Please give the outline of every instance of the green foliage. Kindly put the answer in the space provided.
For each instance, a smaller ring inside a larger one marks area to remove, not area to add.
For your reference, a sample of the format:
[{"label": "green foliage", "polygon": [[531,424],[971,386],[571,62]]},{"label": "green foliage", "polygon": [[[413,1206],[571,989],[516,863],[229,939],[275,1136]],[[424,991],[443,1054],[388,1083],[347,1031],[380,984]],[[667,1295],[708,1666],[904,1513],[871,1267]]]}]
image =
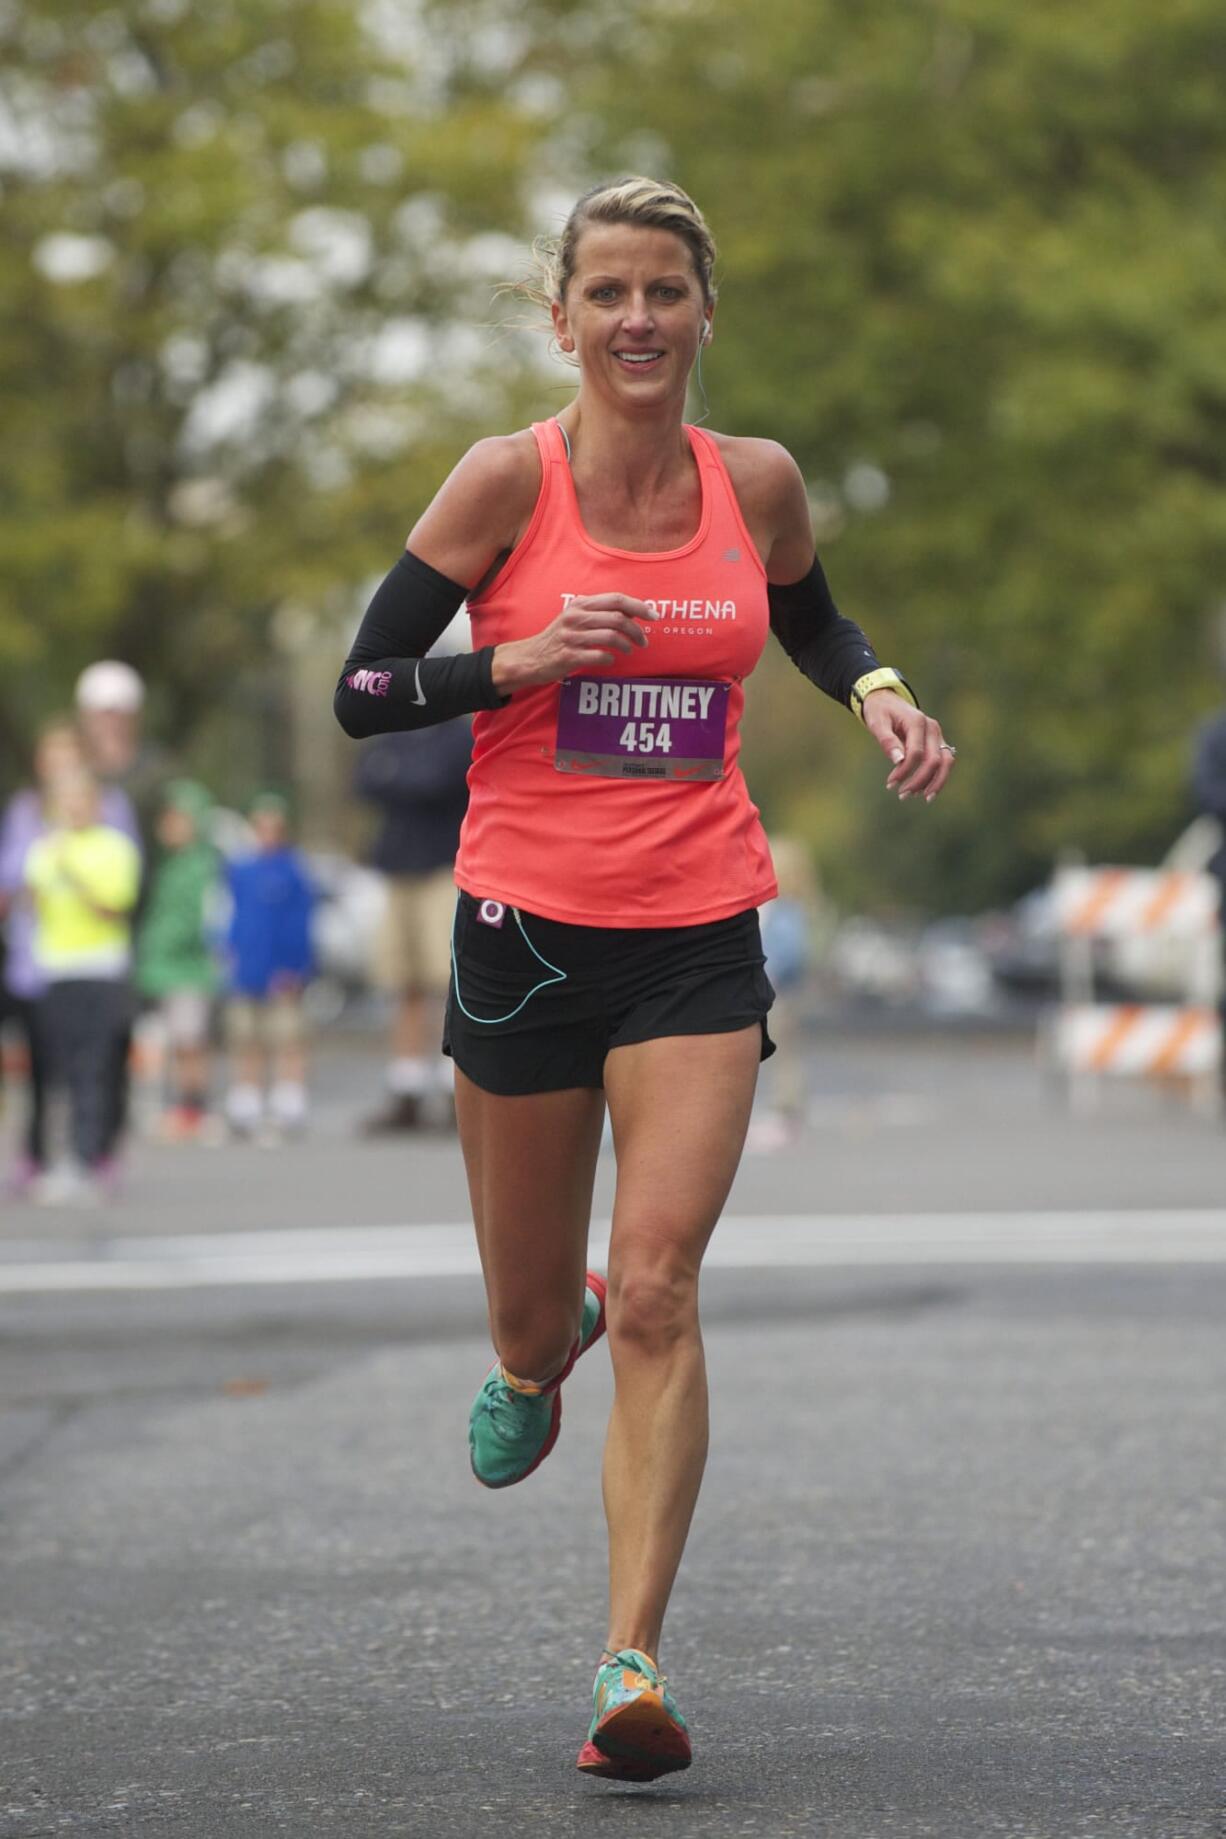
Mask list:
[{"label": "green foliage", "polygon": [[[386,567],[464,430],[432,355],[453,333],[454,317],[487,318],[489,288],[465,267],[465,239],[475,230],[516,227],[519,174],[536,132],[520,111],[500,102],[438,112],[412,61],[376,47],[341,0],[221,0],[195,9],[171,0],[112,10],[79,0],[0,6],[0,378],[7,436],[0,448],[0,724],[13,772],[23,763],[33,722],[67,699],[75,673],[100,652],[129,658],[152,683],[154,722],[181,742],[230,693],[235,674],[268,658],[268,621],[287,599],[326,609],[344,625],[359,583]],[[422,346],[416,372],[389,372],[379,353],[390,321]],[[467,391],[500,406],[497,358],[478,347],[466,369]]]},{"label": "green foliage", "polygon": [[804,826],[834,886],[849,900],[953,910],[1007,898],[1045,876],[1056,849],[1078,843],[1098,857],[1153,859],[1185,821],[1188,731],[1217,694],[1210,637],[1226,578],[1226,345],[1221,338],[1226,281],[1221,225],[1226,193],[1226,18],[1212,0],[1155,8],[1135,0],[1017,6],[1010,0],[943,0],[938,4],[693,0],[613,5],[530,7],[518,75],[550,72],[566,86],[555,150],[576,192],[590,176],[646,166],[682,181],[706,210],[720,246],[723,295],[705,371],[713,426],[782,439],[811,480],[819,546],[839,599],[910,678],[961,750],[956,784],[931,811],[886,800],[883,763],[853,727],[773,664],[749,698],[746,768],[771,820]]},{"label": "green foliage", "polygon": [[[843,900],[953,911],[1007,899],[1046,875],[1054,851],[1078,843],[1098,858],[1153,859],[1185,821],[1187,737],[1218,693],[1212,637],[1226,577],[1225,115],[1226,19],[1213,0],[1089,0],[1081,7],[999,0],[761,0],[420,0],[376,46],[338,0],[143,0],[120,12],[73,0],[4,0],[0,12],[4,113],[35,151],[18,161],[0,120],[0,375],[8,437],[0,448],[0,731],[23,749],[30,722],[100,650],[131,657],[158,686],[166,730],[188,735],[260,648],[277,607],[302,605],[339,627],[467,440],[560,407],[567,390],[535,372],[514,340],[454,344],[458,327],[486,328],[499,252],[479,239],[557,227],[554,201],[612,170],[661,170],[685,183],[707,211],[722,251],[716,339],[703,363],[713,426],[782,439],[810,480],[818,544],[840,601],[912,680],[961,751],[956,782],[932,810],[885,796],[885,763],[854,724],[770,655],[749,699],[746,767],[770,823],[803,830]],[[388,321],[411,321],[430,341],[431,360],[397,382],[372,361]],[[245,383],[260,411],[228,434],[202,422],[201,394]],[[48,238],[69,234],[100,264],[76,283],[48,278]],[[338,224],[356,253],[348,269],[327,253]]]}]

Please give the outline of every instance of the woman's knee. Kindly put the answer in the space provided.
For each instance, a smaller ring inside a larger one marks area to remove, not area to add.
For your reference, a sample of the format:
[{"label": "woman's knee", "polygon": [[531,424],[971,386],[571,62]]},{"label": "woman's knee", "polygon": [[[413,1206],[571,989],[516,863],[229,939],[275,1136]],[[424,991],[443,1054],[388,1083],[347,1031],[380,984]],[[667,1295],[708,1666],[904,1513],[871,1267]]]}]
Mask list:
[{"label": "woman's knee", "polygon": [[687,1265],[661,1257],[658,1250],[641,1258],[635,1258],[611,1272],[607,1304],[608,1331],[613,1352],[620,1346],[648,1351],[663,1351],[698,1333],[698,1273]]}]

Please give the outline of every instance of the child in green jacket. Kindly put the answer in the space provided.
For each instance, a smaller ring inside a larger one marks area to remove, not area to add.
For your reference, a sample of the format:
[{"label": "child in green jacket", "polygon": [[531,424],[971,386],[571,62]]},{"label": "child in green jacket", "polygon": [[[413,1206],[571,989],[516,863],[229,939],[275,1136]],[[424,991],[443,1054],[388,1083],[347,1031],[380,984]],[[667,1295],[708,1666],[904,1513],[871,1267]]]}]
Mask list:
[{"label": "child in green jacket", "polygon": [[166,785],[156,826],[159,855],[137,944],[136,979],[140,993],[158,1004],[169,1060],[169,1105],[163,1120],[163,1134],[179,1141],[199,1134],[207,1114],[210,1080],[209,1048],[211,1005],[219,978],[208,935],[211,902],[218,878],[216,852],[207,835],[212,800],[203,786],[182,778]]}]

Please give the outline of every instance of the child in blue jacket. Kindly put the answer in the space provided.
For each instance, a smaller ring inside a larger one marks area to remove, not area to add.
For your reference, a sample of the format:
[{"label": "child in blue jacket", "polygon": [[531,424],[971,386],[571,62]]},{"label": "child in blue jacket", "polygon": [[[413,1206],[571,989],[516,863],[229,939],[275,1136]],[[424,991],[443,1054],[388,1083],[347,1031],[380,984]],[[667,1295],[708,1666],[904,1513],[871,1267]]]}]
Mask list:
[{"label": "child in blue jacket", "polygon": [[288,804],[278,793],[265,792],[254,798],[247,812],[255,840],[255,853],[229,864],[228,877],[232,906],[227,939],[228,976],[227,1035],[231,1058],[231,1081],[225,1108],[231,1128],[240,1135],[254,1134],[267,1116],[277,1132],[294,1133],[304,1128],[307,1114],[307,1048],[302,997],[315,966],[310,927],[316,894],[302,859],[288,841]]}]

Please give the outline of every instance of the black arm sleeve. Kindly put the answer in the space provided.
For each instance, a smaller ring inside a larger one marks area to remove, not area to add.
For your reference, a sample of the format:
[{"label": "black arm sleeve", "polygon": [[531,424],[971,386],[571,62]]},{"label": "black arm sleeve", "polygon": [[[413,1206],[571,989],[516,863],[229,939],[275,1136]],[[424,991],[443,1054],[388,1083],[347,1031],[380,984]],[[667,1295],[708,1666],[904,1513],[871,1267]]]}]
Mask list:
[{"label": "black arm sleeve", "polygon": [[370,602],[336,688],[333,711],[346,734],[361,739],[378,733],[427,727],[476,710],[503,706],[508,698],[498,696],[492,681],[493,647],[454,656],[427,657],[426,653],[442,634],[468,592],[407,550],[382,582]]},{"label": "black arm sleeve", "polygon": [[785,585],[768,584],[770,627],[797,668],[827,695],[849,707],[851,687],[862,675],[881,667],[869,640],[858,624],[840,614],[832,598],[820,561],[815,557],[808,574],[799,581]]}]

